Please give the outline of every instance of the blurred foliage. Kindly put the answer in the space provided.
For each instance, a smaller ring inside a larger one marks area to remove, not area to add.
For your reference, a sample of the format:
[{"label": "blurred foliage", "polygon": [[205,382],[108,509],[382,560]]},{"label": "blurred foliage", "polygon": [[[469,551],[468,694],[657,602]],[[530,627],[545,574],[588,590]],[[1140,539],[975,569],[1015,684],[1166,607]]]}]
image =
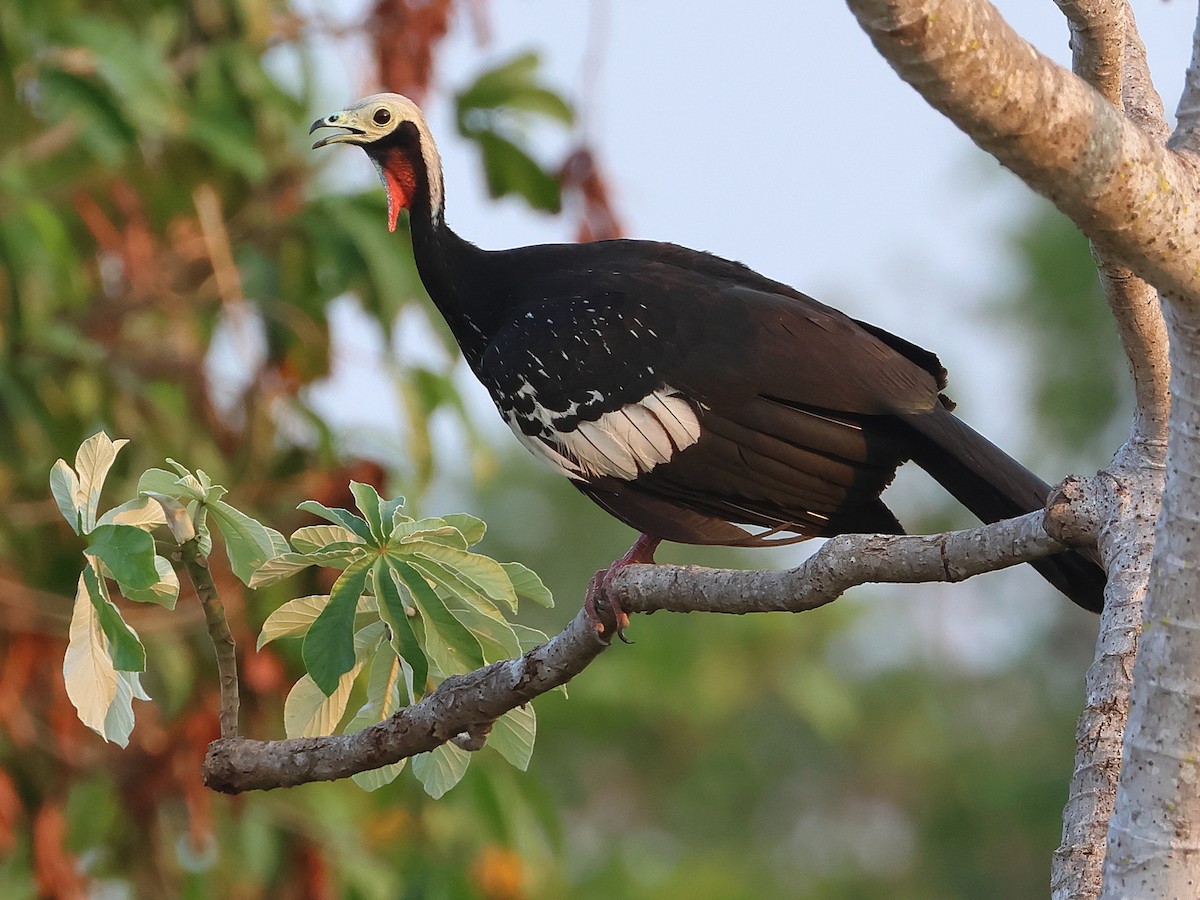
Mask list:
[{"label": "blurred foliage", "polygon": [[[1090,639],[1069,610],[985,666],[956,661],[954,632],[967,618],[1026,614],[993,598],[988,578],[953,590],[984,596],[936,611],[937,590],[910,589],[889,627],[887,603],[846,601],[801,617],[640,617],[634,623],[635,646],[614,648],[571,686],[571,697],[539,700],[539,748],[523,775],[486,749],[458,787],[434,803],[408,778],[367,795],[344,783],[232,798],[207,793],[196,778],[206,744],[217,735],[215,677],[199,607],[185,589],[174,612],[140,606],[130,620],[147,646],[149,693],[127,751],[115,751],[78,724],[62,685],[61,665],[80,546],[46,493],[46,469],[99,427],[136,439],[111,475],[114,490],[132,492],[135,474],[167,456],[183,457],[236,489],[240,505],[282,531],[313,523],[294,508],[305,497],[349,507],[349,479],[404,491],[420,509],[444,494],[493,523],[480,552],[524,562],[545,575],[561,606],[529,622],[549,630],[562,626],[591,572],[612,560],[633,536],[515,450],[497,455],[467,422],[452,365],[394,363],[404,452],[356,460],[307,397],[330,369],[329,303],[349,292],[385,336],[402,312],[425,309],[405,235],[387,235],[383,193],[320,194],[305,132],[315,110],[310,39],[357,40],[386,88],[422,96],[456,8],[478,18],[482,3],[378,0],[362,27],[341,31],[277,2],[13,0],[0,6],[0,590],[0,895],[248,897],[648,897],[993,898],[1044,895],[1073,753],[1073,726]],[[589,149],[577,147],[557,173],[527,150],[521,110],[549,103],[522,58],[495,73],[443,73],[437,81],[462,86],[459,128],[478,147],[493,193],[515,191],[536,207],[578,211],[583,236],[610,237],[618,227]],[[1104,318],[1081,247],[1032,227],[1022,342],[1030,340],[1039,384],[1074,383],[1058,414],[1043,437],[1095,435],[1097,378],[1109,365],[1093,331]],[[245,733],[278,737],[285,692],[302,668],[296,641],[251,650],[257,629],[285,592],[249,597],[227,569],[214,569],[240,647]],[[290,593],[328,593],[329,573],[315,573]],[[444,329],[427,329],[447,360],[457,358]],[[222,360],[244,374],[230,385],[211,376]],[[779,556],[736,556],[741,564],[773,565]],[[488,93],[512,78],[511,103]],[[662,558],[701,558],[673,547]]]},{"label": "blurred foliage", "polygon": [[1025,269],[1018,290],[996,303],[995,312],[1012,325],[1026,349],[1033,389],[1035,428],[1039,435],[1051,435],[1076,467],[1083,461],[1103,465],[1127,433],[1133,406],[1130,377],[1111,316],[1105,315],[1106,303],[1090,253],[1088,241],[1065,216],[1043,201],[1038,201],[1012,241]]}]

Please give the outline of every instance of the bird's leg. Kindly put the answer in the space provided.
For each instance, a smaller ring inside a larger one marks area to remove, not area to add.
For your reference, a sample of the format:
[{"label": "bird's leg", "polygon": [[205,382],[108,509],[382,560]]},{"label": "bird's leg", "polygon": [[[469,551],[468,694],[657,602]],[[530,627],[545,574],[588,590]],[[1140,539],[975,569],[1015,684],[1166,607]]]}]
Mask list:
[{"label": "bird's leg", "polygon": [[662,539],[642,533],[629,550],[620,558],[611,564],[609,568],[596,573],[589,584],[584,605],[586,612],[595,625],[597,632],[604,633],[606,627],[597,610],[597,597],[602,594],[615,623],[616,634],[623,642],[630,643],[624,636],[624,631],[629,625],[629,616],[609,593],[608,589],[612,579],[623,567],[634,564],[654,564],[654,552]]}]

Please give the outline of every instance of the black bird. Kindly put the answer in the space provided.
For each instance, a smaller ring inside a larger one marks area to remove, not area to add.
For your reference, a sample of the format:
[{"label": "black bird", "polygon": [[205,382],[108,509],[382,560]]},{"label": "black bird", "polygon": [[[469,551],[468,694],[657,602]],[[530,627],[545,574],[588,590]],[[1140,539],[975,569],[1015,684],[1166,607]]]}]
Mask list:
[{"label": "black bird", "polygon": [[[442,167],[433,138],[419,107],[402,95],[383,93],[316,121],[310,129],[341,128],[313,144],[351,143],[365,149],[387,189],[390,231],[406,208],[418,272],[471,367],[520,441],[615,517],[643,533],[629,553],[613,565],[651,561],[659,540],[752,547],[843,533],[903,533],[903,528],[879,497],[901,463],[912,459],[985,523],[1041,509],[1050,490],[1047,484],[954,416],[943,390],[946,375],[935,355],[875,326],[855,320],[741,264],[668,243],[618,240],[485,251],[460,238],[445,222]],[[1095,563],[1070,552],[1033,563],[1046,578],[1079,606],[1100,611],[1106,575]]]}]

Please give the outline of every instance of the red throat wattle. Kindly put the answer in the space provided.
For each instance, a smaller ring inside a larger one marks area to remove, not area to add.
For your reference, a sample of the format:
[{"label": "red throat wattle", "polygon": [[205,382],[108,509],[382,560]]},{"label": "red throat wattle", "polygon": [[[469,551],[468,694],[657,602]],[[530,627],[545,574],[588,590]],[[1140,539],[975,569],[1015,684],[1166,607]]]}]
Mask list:
[{"label": "red throat wattle", "polygon": [[395,231],[400,209],[409,209],[416,189],[416,176],[412,162],[403,151],[397,148],[390,148],[378,164],[386,187],[388,203],[388,225],[390,233]]}]

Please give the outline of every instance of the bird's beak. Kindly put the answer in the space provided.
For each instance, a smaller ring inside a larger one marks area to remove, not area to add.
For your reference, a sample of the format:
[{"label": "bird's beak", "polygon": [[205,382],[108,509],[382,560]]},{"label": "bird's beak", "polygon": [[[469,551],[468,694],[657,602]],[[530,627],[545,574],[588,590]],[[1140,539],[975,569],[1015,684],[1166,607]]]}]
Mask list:
[{"label": "bird's beak", "polygon": [[362,144],[361,137],[365,134],[365,130],[358,126],[357,115],[350,111],[343,111],[318,119],[310,126],[310,134],[321,128],[332,127],[346,130],[325,136],[319,139],[312,145],[312,149],[317,149],[329,144],[345,142],[355,144]]}]

